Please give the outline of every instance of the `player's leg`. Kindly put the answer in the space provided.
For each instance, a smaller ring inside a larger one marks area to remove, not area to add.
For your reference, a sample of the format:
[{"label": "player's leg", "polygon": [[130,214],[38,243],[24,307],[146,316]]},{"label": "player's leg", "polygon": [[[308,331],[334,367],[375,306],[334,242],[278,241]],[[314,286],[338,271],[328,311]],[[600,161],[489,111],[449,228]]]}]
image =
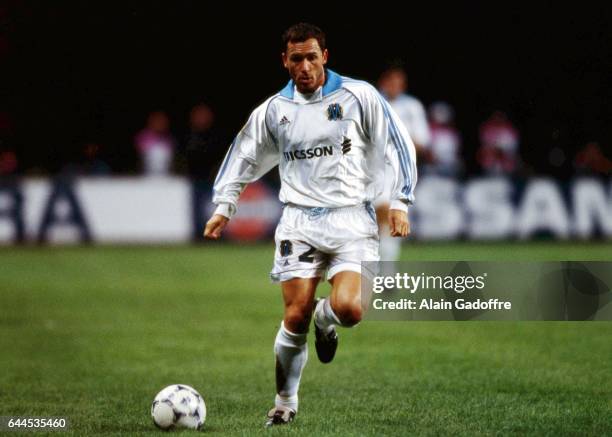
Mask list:
[{"label": "player's leg", "polygon": [[315,311],[315,330],[316,340],[315,344],[319,360],[324,363],[328,363],[333,360],[338,344],[338,336],[336,330],[337,325],[344,327],[352,327],[361,321],[364,311],[361,293],[361,274],[354,271],[340,271],[331,278],[332,290],[329,297],[318,299]]},{"label": "player's leg", "polygon": [[361,274],[353,271],[341,271],[331,278],[332,289],[330,297],[330,303],[333,311],[343,327],[351,327],[357,324],[361,321],[364,310],[361,298]]},{"label": "player's leg", "polygon": [[267,425],[273,425],[287,423],[291,421],[297,412],[298,408],[298,391],[302,372],[306,364],[308,356],[307,343],[307,333],[312,313],[314,294],[320,277],[312,278],[294,278],[281,283],[284,305],[284,317],[276,337],[274,347],[276,366],[276,383],[277,393],[275,399],[275,406],[268,414]]},{"label": "player's leg", "polygon": [[323,299],[318,299],[315,311],[315,324],[326,333],[329,333],[336,324],[345,327],[352,327],[361,321],[364,309],[361,300],[361,274],[355,271],[340,271],[331,278],[332,290],[330,296]]},{"label": "player's leg", "polygon": [[[362,318],[366,299],[362,302],[361,289],[362,262],[376,263],[379,259],[379,250],[378,231],[374,212],[370,205],[337,211],[329,219],[329,224],[333,229],[335,249],[330,255],[329,268],[327,277],[332,285],[332,291],[329,297],[317,300],[314,316],[315,320],[316,350],[320,361],[326,363],[331,361],[334,357],[338,342],[336,326],[350,327],[356,325]],[[377,267],[373,266],[368,267],[363,267],[367,269]],[[365,272],[367,278],[370,272]]]},{"label": "player's leg", "polygon": [[297,410],[297,393],[302,371],[307,359],[307,347],[306,338],[311,318],[315,291],[320,278],[295,278],[281,283],[284,302],[284,318],[276,338],[275,347],[276,362],[277,404],[287,406]]},{"label": "player's leg", "polygon": [[320,281],[320,277],[314,277],[312,278],[294,278],[281,283],[284,305],[284,316],[283,321],[285,328],[294,333],[307,334],[312,312],[312,306],[317,285]]},{"label": "player's leg", "polygon": [[275,237],[276,247],[274,265],[270,278],[275,282],[280,282],[284,301],[284,317],[275,340],[274,350],[276,362],[276,379],[277,391],[274,408],[268,414],[267,425],[287,423],[293,419],[298,407],[298,391],[301,375],[307,359],[307,348],[306,337],[312,314],[315,289],[328,264],[328,256],[316,248],[317,243],[309,238],[319,229],[318,221],[314,220],[301,208],[288,205],[283,210],[283,215],[277,227]]}]

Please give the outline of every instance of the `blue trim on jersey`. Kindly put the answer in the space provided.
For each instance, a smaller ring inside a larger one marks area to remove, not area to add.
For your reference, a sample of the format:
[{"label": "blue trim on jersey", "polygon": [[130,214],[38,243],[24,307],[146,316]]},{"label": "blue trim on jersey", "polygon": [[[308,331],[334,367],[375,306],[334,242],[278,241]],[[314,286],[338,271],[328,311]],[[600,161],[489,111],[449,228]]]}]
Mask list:
[{"label": "blue trim on jersey", "polygon": [[400,159],[400,165],[405,178],[405,184],[401,192],[408,197],[412,187],[410,166],[408,164],[410,161],[407,150],[407,146],[403,139],[395,122],[389,112],[388,104],[385,100],[381,101],[385,115],[388,120],[390,133],[399,155]]},{"label": "blue trim on jersey", "polygon": [[380,102],[383,108],[383,110],[388,121],[390,133],[393,141],[397,148],[401,158],[403,158],[403,163],[408,170],[408,162],[410,161],[407,152],[407,146],[399,132],[399,129],[395,123],[389,111],[390,108],[388,103],[384,100],[379,97]]},{"label": "blue trim on jersey", "polygon": [[[329,69],[325,69],[326,76],[326,80],[323,86],[322,92],[322,96],[324,97],[341,88],[343,79],[340,75]],[[294,87],[295,85],[293,80],[290,80],[285,87],[281,90],[279,94],[284,97],[293,100],[294,98]]]},{"label": "blue trim on jersey", "polygon": [[407,195],[410,191],[411,181],[409,174],[408,159],[406,155],[405,144],[402,140],[400,135],[397,130],[397,127],[393,123],[393,121],[386,108],[383,105],[383,109],[385,113],[385,116],[388,120],[388,124],[389,134],[397,151],[400,163],[400,167],[405,179],[404,185],[401,192]]},{"label": "blue trim on jersey", "polygon": [[287,98],[293,100],[294,96],[294,84],[293,80],[289,80],[289,81],[285,87],[281,90],[279,94],[282,96]]},{"label": "blue trim on jersey", "polygon": [[322,92],[322,96],[324,97],[332,92],[336,91],[342,87],[342,77],[330,69],[326,69],[326,81],[323,87]]}]

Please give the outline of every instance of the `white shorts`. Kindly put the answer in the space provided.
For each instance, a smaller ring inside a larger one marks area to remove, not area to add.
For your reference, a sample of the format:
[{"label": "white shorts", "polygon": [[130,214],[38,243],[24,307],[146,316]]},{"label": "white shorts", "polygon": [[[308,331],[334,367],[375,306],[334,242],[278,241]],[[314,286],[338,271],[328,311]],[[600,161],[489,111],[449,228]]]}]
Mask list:
[{"label": "white shorts", "polygon": [[284,206],[282,217],[276,229],[275,238],[276,245],[274,265],[270,275],[273,282],[285,281],[295,278],[305,278],[322,277],[327,269],[328,280],[341,271],[353,271],[361,273],[361,261],[379,261],[379,246],[378,227],[374,210],[370,204],[338,208],[311,208],[289,205]]}]

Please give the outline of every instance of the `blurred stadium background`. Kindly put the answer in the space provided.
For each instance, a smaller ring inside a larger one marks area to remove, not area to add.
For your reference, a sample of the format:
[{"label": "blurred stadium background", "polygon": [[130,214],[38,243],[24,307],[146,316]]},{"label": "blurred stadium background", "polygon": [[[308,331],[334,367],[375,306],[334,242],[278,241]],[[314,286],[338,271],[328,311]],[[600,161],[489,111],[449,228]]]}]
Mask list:
[{"label": "blurred stadium background", "polygon": [[[399,13],[392,4],[355,12],[332,4],[297,12],[285,5],[272,13],[246,7],[239,15],[201,3],[51,3],[7,0],[0,3],[0,246],[0,350],[0,415],[71,415],[75,433],[137,434],[150,431],[147,409],[149,400],[163,385],[183,381],[201,390],[209,403],[211,432],[240,434],[259,426],[273,390],[271,343],[282,309],[278,289],[266,279],[274,251],[271,237],[280,213],[277,175],[271,174],[244,191],[238,213],[221,243],[202,242],[200,235],[210,210],[211,182],[230,142],[255,105],[287,83],[280,61],[280,34],[296,21],[311,21],[326,30],[332,70],[375,83],[386,68],[399,65],[408,75],[408,93],[418,98],[425,108],[433,137],[420,156],[420,179],[411,213],[413,235],[403,245],[402,260],[612,260],[612,170],[611,9],[605,6],[501,5],[479,2],[463,5],[411,4]],[[346,335],[338,364],[324,369],[312,358],[303,381],[305,411],[295,433],[329,435],[396,434],[399,426],[418,434],[567,434],[602,435],[612,433],[611,328],[608,323],[473,323],[370,323]],[[344,395],[322,403],[332,381]],[[451,150],[452,166],[436,158]],[[346,380],[345,374],[357,375],[362,387]]]},{"label": "blurred stadium background", "polygon": [[[285,85],[288,76],[280,64],[280,35],[291,22],[310,19],[327,31],[331,69],[375,83],[386,68],[399,65],[407,74],[407,92],[419,99],[428,117],[431,133],[419,156],[421,178],[417,194],[419,200],[411,211],[415,239],[607,239],[612,235],[610,93],[609,9],[601,6],[568,11],[543,5],[526,8],[508,5],[502,9],[480,3],[442,8],[411,4],[413,14],[397,14],[392,7],[360,12],[326,7],[324,11],[264,13],[253,9],[247,18],[192,2],[175,5],[128,3],[122,6],[5,1],[0,9],[0,60],[5,80],[0,105],[0,242],[67,241],[113,243],[181,243],[197,240],[210,205],[211,183],[231,140],[256,105]],[[245,193],[239,217],[226,238],[237,241],[269,239],[281,210],[276,199],[278,178],[273,172]]]}]

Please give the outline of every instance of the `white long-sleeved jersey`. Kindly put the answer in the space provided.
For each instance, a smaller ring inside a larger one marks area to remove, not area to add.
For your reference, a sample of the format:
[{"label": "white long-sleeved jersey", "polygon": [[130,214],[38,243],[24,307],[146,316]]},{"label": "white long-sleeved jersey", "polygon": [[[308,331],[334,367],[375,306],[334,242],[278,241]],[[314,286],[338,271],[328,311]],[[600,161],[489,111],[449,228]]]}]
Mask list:
[{"label": "white long-sleeved jersey", "polygon": [[416,158],[414,146],[404,126],[390,106],[370,84],[341,76],[327,69],[325,85],[309,96],[300,94],[291,80],[280,93],[271,97],[255,109],[229,149],[215,181],[213,202],[218,205],[216,213],[229,217],[234,214],[239,196],[245,185],[258,179],[275,166],[279,165],[281,188],[279,196],[281,202],[310,207],[338,207],[355,205],[376,199],[382,193],[385,167],[392,169],[394,174],[390,208],[405,210],[414,199],[413,193],[417,179]]}]

